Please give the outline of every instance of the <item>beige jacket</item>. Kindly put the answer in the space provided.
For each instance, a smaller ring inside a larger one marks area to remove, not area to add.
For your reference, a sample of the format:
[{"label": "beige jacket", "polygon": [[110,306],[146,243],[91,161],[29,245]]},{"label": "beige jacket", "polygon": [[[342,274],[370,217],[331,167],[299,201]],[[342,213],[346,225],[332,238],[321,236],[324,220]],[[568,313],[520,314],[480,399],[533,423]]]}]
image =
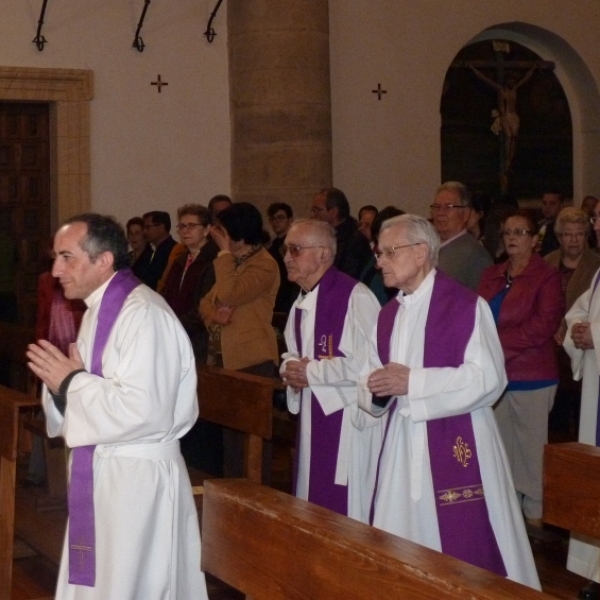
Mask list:
[{"label": "beige jacket", "polygon": [[278,364],[279,360],[275,331],[271,324],[275,300],[280,282],[279,268],[276,262],[265,249],[261,250],[244,261],[236,271],[233,254],[223,253],[213,261],[216,279],[215,285],[201,301],[199,306],[200,314],[207,327],[211,324],[217,308],[220,304],[235,307],[230,322],[221,328],[221,345],[224,367],[228,369],[239,370],[270,360]]}]

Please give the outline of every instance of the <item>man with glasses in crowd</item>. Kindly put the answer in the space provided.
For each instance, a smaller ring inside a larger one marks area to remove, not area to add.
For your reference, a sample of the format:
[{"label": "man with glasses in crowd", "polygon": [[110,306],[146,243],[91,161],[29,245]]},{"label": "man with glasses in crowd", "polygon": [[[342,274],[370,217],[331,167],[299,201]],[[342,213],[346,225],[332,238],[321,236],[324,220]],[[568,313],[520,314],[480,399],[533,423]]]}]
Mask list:
[{"label": "man with glasses in crowd", "polygon": [[467,224],[471,210],[470,195],[466,187],[462,183],[450,181],[441,185],[436,192],[434,203],[430,206],[433,224],[440,237],[441,242],[438,268],[460,283],[471,289],[476,290],[483,270],[493,263],[492,258],[480,242],[467,232]]},{"label": "man with glasses in crowd", "polygon": [[378,420],[359,410],[357,403],[357,377],[368,356],[368,343],[377,318],[379,303],[367,287],[341,272],[333,266],[336,249],[335,233],[327,223],[313,219],[295,221],[288,233],[283,248],[289,279],[300,285],[302,292],[294,304],[284,333],[288,351],[279,371],[288,387],[287,399],[290,412],[299,414],[299,440],[294,491],[295,496],[367,523],[371,503],[377,459],[382,437],[382,428]]}]

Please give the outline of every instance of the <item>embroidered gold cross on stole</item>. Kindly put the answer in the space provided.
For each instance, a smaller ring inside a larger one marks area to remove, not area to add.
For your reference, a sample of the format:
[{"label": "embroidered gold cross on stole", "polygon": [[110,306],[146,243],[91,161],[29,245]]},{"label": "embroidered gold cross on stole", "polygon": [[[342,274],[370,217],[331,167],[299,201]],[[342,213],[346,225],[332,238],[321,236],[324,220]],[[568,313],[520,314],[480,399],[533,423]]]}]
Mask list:
[{"label": "embroidered gold cross on stole", "polygon": [[318,355],[318,359],[321,360],[326,359],[330,359],[334,358],[333,351],[333,335],[330,334],[326,339],[324,335],[322,336],[319,345],[324,353],[327,352],[327,354]]},{"label": "embroidered gold cross on stole", "polygon": [[80,540],[79,544],[73,544],[69,547],[74,550],[79,551],[80,555],[80,570],[83,570],[84,552],[90,552],[93,550],[91,547],[83,545],[83,540],[81,537]]}]

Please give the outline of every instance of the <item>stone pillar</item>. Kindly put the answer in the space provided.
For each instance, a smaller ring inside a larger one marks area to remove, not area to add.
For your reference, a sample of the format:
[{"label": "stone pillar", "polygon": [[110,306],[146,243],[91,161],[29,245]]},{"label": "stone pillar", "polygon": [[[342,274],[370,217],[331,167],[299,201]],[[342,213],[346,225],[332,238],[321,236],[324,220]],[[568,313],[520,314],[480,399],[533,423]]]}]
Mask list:
[{"label": "stone pillar", "polygon": [[232,134],[232,195],[234,200],[253,202],[264,215],[268,204],[277,201],[286,202],[292,206],[296,217],[308,217],[308,202],[319,188],[331,185],[332,178],[328,0],[228,0],[228,28],[230,95]]}]

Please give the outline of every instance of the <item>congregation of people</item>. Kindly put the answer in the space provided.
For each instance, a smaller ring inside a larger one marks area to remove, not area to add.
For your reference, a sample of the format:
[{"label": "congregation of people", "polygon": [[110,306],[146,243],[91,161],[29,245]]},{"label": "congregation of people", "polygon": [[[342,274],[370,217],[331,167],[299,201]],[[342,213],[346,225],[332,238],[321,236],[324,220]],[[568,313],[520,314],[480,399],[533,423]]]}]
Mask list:
[{"label": "congregation of people", "polygon": [[[598,407],[600,304],[596,288],[600,278],[600,202],[588,195],[577,209],[553,189],[541,197],[541,212],[519,207],[515,199],[472,193],[459,181],[440,185],[420,214],[406,214],[401,206],[364,205],[354,219],[347,196],[339,188],[318,189],[305,213],[297,216],[285,201],[269,205],[265,218],[254,205],[217,194],[205,205],[188,203],[178,208],[175,241],[169,212],[155,210],[129,220],[124,229],[112,219],[91,214],[72,218],[56,233],[51,286],[62,284],[61,302],[85,300],[87,307],[76,346],[62,347],[46,333],[29,350],[30,367],[47,388],[44,404],[51,435],[63,435],[70,447],[93,448],[85,467],[92,470],[96,521],[108,523],[116,518],[132,536],[96,529],[95,579],[75,576],[68,535],[59,580],[60,598],[155,597],[165,587],[181,590],[181,597],[205,585],[194,565],[199,565],[200,539],[184,463],[217,476],[242,476],[243,439],[237,433],[198,419],[195,364],[205,364],[281,380],[286,389],[287,410],[298,420],[292,491],[298,497],[540,590],[528,536],[543,528],[543,451],[550,429],[599,446]],[[580,598],[600,598],[600,540],[572,536],[567,567],[591,581]],[[148,565],[110,558],[111,548],[141,544],[150,549]],[[152,498],[133,509],[126,503],[152,487]],[[262,480],[269,482],[270,446],[266,448]],[[173,463],[170,475],[157,466],[164,459]],[[136,591],[133,584],[145,578],[154,583]],[[151,520],[156,533],[145,541],[144,533]],[[134,485],[126,481],[130,469],[136,471]]]}]

